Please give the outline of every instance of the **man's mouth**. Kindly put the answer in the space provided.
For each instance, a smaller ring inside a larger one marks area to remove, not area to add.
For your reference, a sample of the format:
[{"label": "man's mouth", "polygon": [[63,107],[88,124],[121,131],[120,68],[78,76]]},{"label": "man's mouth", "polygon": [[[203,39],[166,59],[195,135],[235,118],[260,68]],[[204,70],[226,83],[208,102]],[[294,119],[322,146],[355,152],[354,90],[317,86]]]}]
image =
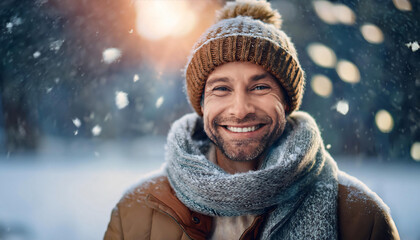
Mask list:
[{"label": "man's mouth", "polygon": [[222,127],[224,127],[228,130],[232,132],[239,133],[243,133],[252,132],[257,130],[263,126],[265,124],[258,124],[258,125],[243,127],[224,126]]}]

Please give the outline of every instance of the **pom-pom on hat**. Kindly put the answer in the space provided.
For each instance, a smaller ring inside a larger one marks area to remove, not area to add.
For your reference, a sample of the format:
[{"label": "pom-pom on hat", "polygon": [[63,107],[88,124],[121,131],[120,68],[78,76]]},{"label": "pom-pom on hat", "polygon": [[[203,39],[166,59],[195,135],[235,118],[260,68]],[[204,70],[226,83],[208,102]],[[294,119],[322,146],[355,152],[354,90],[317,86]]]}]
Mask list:
[{"label": "pom-pom on hat", "polygon": [[259,65],[275,77],[286,93],[286,99],[288,106],[286,112],[288,114],[299,108],[303,94],[305,78],[304,73],[298,60],[295,48],[289,37],[280,29],[282,21],[280,15],[277,11],[272,9],[270,3],[265,1],[249,0],[238,0],[235,2],[228,2],[222,9],[217,12],[217,22],[208,29],[195,44],[186,66],[185,74],[186,76],[186,91],[189,101],[196,112],[201,116],[203,115],[200,104],[206,81],[211,72],[217,67],[225,63],[238,61],[241,62],[250,62]]}]

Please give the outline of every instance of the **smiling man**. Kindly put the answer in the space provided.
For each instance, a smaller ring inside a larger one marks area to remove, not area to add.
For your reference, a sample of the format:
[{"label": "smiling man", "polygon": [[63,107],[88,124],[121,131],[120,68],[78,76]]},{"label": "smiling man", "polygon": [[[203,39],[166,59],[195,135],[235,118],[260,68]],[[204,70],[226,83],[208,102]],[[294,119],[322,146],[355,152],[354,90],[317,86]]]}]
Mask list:
[{"label": "smiling man", "polygon": [[248,1],[229,2],[218,14],[218,21],[206,31],[194,46],[186,68],[186,91],[195,113],[184,116],[174,123],[168,135],[165,171],[160,175],[143,182],[125,194],[112,213],[105,239],[382,239],[400,239],[387,207],[379,197],[358,180],[340,171],[335,162],[325,149],[315,120],[306,113],[297,111],[301,103],[305,78],[292,42],[280,28],[281,22],[280,15],[266,1]]},{"label": "smiling man", "polygon": [[257,169],[273,143],[281,136],[286,123],[285,114],[286,102],[284,94],[280,86],[272,75],[265,71],[261,66],[247,62],[230,62],[222,65],[214,70],[209,76],[205,86],[202,110],[204,121],[204,129],[207,135],[216,146],[216,154],[217,164],[229,173],[244,172]]}]

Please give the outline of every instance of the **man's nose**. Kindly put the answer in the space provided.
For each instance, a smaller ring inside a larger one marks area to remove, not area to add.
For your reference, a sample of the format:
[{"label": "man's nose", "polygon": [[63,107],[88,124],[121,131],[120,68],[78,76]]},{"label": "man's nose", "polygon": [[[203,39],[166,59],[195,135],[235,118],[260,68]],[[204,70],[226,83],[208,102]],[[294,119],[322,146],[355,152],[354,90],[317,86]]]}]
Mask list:
[{"label": "man's nose", "polygon": [[231,100],[233,101],[231,104],[230,111],[230,115],[234,116],[237,118],[242,119],[247,115],[250,113],[255,113],[255,108],[252,102],[252,99],[246,93],[242,92],[237,92],[235,93],[234,94],[234,98]]}]

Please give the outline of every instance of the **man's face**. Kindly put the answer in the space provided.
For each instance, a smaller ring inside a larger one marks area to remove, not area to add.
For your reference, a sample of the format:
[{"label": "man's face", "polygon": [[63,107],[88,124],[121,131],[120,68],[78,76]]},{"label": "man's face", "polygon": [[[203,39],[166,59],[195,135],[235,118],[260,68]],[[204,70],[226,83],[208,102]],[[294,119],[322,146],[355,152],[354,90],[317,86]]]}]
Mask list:
[{"label": "man's face", "polygon": [[207,80],[204,92],[204,100],[202,108],[205,132],[226,157],[234,161],[252,161],[263,155],[268,149],[282,134],[286,123],[283,92],[279,85],[271,75],[258,65],[246,62],[231,62],[217,67],[209,76]]}]

